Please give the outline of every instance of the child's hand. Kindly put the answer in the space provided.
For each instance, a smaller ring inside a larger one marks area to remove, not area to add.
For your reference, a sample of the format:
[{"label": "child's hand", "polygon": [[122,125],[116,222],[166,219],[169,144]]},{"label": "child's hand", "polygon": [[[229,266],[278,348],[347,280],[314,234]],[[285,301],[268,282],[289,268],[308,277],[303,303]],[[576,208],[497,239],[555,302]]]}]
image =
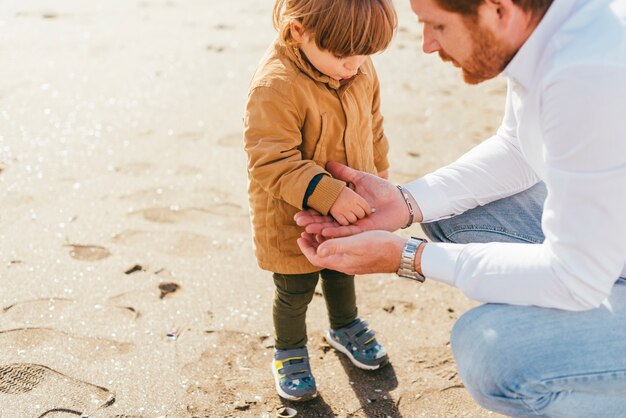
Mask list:
[{"label": "child's hand", "polygon": [[388,180],[389,176],[389,170],[387,169],[383,170],[378,172],[378,177],[382,178],[386,180]]},{"label": "child's hand", "polygon": [[346,226],[372,213],[371,209],[366,200],[348,187],[344,187],[339,196],[331,208],[330,213],[335,220],[341,225]]}]

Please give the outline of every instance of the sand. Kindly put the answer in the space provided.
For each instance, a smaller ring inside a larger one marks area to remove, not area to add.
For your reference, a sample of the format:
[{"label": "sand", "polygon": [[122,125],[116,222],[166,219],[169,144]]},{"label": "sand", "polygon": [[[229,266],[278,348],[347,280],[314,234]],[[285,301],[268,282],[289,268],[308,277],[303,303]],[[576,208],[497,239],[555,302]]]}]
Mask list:
[{"label": "sand", "polygon": [[[211,0],[96,0],[84,1],[4,0],[0,5],[0,280],[0,418],[85,416],[94,417],[272,417],[282,405],[293,406],[301,417],[474,417],[493,416],[473,402],[457,375],[449,346],[449,333],[456,319],[475,304],[456,290],[430,281],[423,285],[389,275],[371,275],[358,278],[358,302],[361,316],[369,321],[390,353],[391,365],[377,372],[359,371],[322,341],[327,322],[323,299],[317,295],[308,310],[309,348],[320,393],[318,400],[302,404],[283,402],[275,393],[269,366],[272,353],[271,274],[258,269],[253,254],[246,193],[246,157],[242,147],[242,118],[248,83],[257,62],[275,35],[270,22],[271,2]],[[418,23],[404,0],[396,2],[400,16],[399,33],[390,49],[374,58],[381,80],[386,132],[391,142],[391,181],[405,182],[451,161],[495,130],[501,117],[505,83],[499,79],[474,88],[463,84],[457,69],[421,53]],[[422,235],[419,225],[402,233]]]}]

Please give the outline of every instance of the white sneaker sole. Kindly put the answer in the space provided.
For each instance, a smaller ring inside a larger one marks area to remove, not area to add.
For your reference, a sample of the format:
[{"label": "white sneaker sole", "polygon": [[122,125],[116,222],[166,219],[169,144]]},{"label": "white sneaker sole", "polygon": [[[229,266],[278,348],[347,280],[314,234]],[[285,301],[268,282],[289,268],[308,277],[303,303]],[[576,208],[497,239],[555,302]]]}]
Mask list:
[{"label": "white sneaker sole", "polygon": [[333,339],[330,334],[328,330],[324,336],[326,340],[332,347],[346,355],[355,366],[361,369],[366,370],[378,370],[381,366],[386,364],[386,362],[381,365],[377,365],[373,366],[362,363],[357,360],[348,349]]},{"label": "white sneaker sole", "polygon": [[283,391],[280,386],[278,377],[276,369],[272,363],[272,373],[274,377],[275,385],[276,390],[280,397],[287,400],[296,401],[306,401],[317,397],[317,390],[313,395],[309,395],[305,397],[298,397],[290,395]]}]

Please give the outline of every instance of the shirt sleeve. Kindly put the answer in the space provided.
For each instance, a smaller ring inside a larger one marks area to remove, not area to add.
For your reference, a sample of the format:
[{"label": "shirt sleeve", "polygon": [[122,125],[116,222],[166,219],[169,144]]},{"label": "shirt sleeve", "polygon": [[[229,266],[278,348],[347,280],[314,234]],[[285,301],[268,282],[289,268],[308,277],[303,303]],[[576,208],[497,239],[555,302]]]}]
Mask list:
[{"label": "shirt sleeve", "polygon": [[541,224],[546,238],[542,244],[491,243],[487,244],[428,244],[423,254],[422,267],[427,276],[458,287],[468,296],[479,301],[523,305],[531,305],[577,311],[598,307],[609,295],[613,285],[623,271],[626,260],[626,219],[624,215],[626,183],[626,125],[623,120],[623,112],[626,107],[626,85],[623,81],[623,69],[599,68],[581,68],[567,71],[545,84],[540,100],[542,112],[539,122],[544,146],[545,180],[548,192]]},{"label": "shirt sleeve", "polygon": [[455,216],[475,207],[518,193],[536,184],[540,180],[521,152],[517,134],[517,120],[513,110],[510,84],[506,100],[505,114],[501,125],[496,134],[480,144],[451,164],[404,186],[415,198],[423,215],[424,222],[430,222]]}]

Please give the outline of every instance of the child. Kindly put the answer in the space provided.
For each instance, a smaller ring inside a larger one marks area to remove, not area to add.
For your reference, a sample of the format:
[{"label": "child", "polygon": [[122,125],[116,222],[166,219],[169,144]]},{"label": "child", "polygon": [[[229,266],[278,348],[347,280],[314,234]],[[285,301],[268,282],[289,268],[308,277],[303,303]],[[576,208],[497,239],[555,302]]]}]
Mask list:
[{"label": "child", "polygon": [[384,50],[390,43],[397,25],[397,18],[390,0],[277,0],[274,9],[274,24],[280,35],[264,57],[251,82],[245,117],[245,148],[248,155],[249,195],[257,259],[261,268],[272,271],[275,287],[273,314],[275,333],[275,352],[272,367],[278,394],[288,400],[307,400],[316,396],[317,390],[309,362],[305,316],[320,274],[331,327],[325,337],[334,348],[345,354],[359,368],[373,370],[382,367],[388,360],[385,350],[376,340],[367,323],[357,317],[354,276],[315,267],[303,256],[296,242],[302,231],[292,219],[302,208],[312,208],[325,215],[329,213],[341,224],[346,225],[372,213],[368,203],[339,180],[332,178],[324,168],[327,161],[336,161],[386,178],[388,143],[383,131],[378,80],[369,55]]}]

